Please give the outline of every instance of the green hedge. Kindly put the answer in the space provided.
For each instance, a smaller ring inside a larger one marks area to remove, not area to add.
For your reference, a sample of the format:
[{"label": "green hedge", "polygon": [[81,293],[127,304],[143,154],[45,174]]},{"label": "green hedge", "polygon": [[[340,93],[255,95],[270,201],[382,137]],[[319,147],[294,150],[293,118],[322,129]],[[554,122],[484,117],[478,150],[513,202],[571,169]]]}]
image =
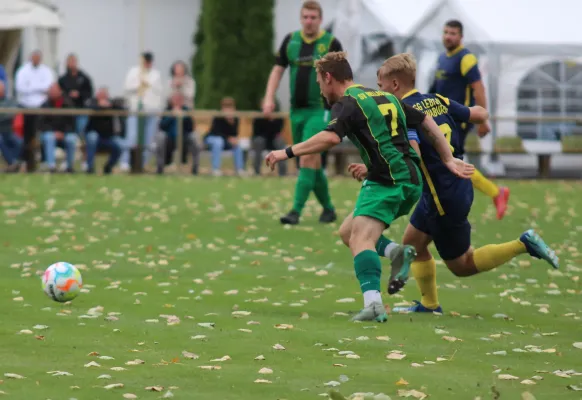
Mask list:
[{"label": "green hedge", "polygon": [[582,153],[582,136],[566,136],[562,138],[562,148],[564,153]]},{"label": "green hedge", "polygon": [[267,79],[273,64],[274,10],[274,0],[203,0],[201,15],[199,19],[198,30],[194,38],[197,50],[193,60],[193,70],[198,89],[196,99],[198,108],[209,109],[218,109],[221,97],[230,96],[236,98],[238,109],[257,109],[264,92]]},{"label": "green hedge", "polygon": [[525,153],[525,150],[523,146],[522,139],[519,137],[502,137],[496,139],[495,144],[495,151],[498,153]]}]

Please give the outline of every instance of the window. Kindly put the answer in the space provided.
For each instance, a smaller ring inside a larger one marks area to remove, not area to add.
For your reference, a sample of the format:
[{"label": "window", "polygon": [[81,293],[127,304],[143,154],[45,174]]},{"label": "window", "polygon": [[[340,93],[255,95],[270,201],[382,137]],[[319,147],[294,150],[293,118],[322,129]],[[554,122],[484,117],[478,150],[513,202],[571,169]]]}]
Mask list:
[{"label": "window", "polygon": [[[521,82],[518,89],[517,100],[518,117],[558,117],[562,118],[575,117],[582,112],[582,65],[569,61],[558,61],[539,66],[527,75]],[[582,135],[582,126],[572,122],[518,122],[517,129],[518,135],[524,139],[559,140],[562,136],[573,135]]]}]

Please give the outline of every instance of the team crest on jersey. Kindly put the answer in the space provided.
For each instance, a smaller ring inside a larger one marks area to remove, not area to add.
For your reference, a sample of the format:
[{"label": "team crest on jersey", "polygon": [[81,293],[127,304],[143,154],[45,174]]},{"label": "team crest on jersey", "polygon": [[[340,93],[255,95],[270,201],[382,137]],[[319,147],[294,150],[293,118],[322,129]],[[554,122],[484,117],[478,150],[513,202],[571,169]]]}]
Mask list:
[{"label": "team crest on jersey", "polygon": [[327,47],[326,45],[321,43],[317,47],[318,54],[319,52],[322,56],[327,51]]},{"label": "team crest on jersey", "polygon": [[446,73],[446,71],[442,69],[440,69],[435,72],[435,78],[438,80],[443,80],[447,78]]}]

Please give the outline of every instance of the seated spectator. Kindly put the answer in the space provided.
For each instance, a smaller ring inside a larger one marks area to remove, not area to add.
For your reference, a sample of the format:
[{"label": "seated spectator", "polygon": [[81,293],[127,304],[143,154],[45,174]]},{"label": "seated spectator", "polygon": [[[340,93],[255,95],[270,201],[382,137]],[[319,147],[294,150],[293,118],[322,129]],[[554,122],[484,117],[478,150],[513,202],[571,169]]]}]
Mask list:
[{"label": "seated spectator", "polygon": [[[238,175],[244,174],[244,168],[243,152],[239,144],[238,134],[239,124],[239,119],[235,117],[226,116],[228,117],[217,117],[213,119],[210,130],[204,139],[205,143],[211,151],[211,160],[213,175],[218,176],[222,175],[221,167],[222,159],[222,152],[225,150],[232,150],[233,154],[235,170]],[[226,97],[221,100],[221,112],[230,113],[236,111],[235,100],[230,97]]]},{"label": "seated spectator", "polygon": [[[253,119],[253,129],[252,148],[254,153],[253,166],[256,175],[260,175],[261,167],[264,161],[262,154],[266,149],[270,151],[284,149],[286,145],[285,141],[282,137],[281,133],[284,125],[284,120],[281,118],[267,117]],[[279,173],[280,177],[286,175],[287,171],[287,165],[285,161],[278,163]]]},{"label": "seated spectator", "polygon": [[[75,131],[75,117],[71,115],[42,115],[39,122],[39,129],[41,132],[41,139],[45,153],[48,167],[51,172],[56,172],[56,157],[55,153],[57,145],[63,146],[66,153],[66,171],[70,173],[74,172],[74,166],[75,154],[78,137]],[[41,108],[50,109],[74,108],[74,104],[68,97],[64,97],[60,87],[56,82],[50,86],[48,93],[48,98]]]},{"label": "seated spectator", "polygon": [[[110,174],[120,157],[123,149],[123,139],[116,135],[115,121],[117,117],[113,116],[91,116],[88,122],[86,129],[87,173],[95,173],[95,168],[94,164],[96,152],[103,150],[109,151],[109,158],[104,168],[104,174]],[[122,109],[114,104],[110,99],[108,89],[102,86],[97,92],[95,98],[90,101],[89,107],[96,111]]]},{"label": "seated spectator", "polygon": [[[183,93],[176,92],[172,95],[170,103],[165,111],[172,111],[176,113],[184,113],[182,120],[182,142],[183,144],[181,157],[183,162],[186,162],[188,150],[192,153],[193,161],[192,173],[197,175],[199,164],[199,149],[194,136],[194,121],[187,113],[191,111],[189,107],[185,104],[185,99]],[[171,116],[163,116],[159,125],[160,131],[156,137],[157,169],[158,174],[162,174],[165,166],[172,164],[173,154],[177,146],[178,124],[178,118]]]},{"label": "seated spectator", "polygon": [[194,109],[195,81],[188,73],[188,69],[186,65],[183,61],[176,61],[171,68],[171,79],[169,83],[169,96],[168,100],[171,101],[172,95],[176,92],[181,93],[184,97],[184,104],[190,109]]},{"label": "seated spectator", "polygon": [[[6,172],[15,172],[19,170],[23,140],[17,136],[13,130],[14,114],[0,114],[0,151],[5,160],[8,165]],[[0,81],[0,108],[18,108],[17,102],[14,101],[5,97],[5,86],[3,81]]]}]

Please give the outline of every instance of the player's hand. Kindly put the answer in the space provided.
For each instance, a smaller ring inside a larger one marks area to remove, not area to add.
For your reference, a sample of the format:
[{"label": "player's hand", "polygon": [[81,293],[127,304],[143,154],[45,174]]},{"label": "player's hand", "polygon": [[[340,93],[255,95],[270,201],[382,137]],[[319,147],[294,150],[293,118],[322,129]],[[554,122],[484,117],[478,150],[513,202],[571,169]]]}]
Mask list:
[{"label": "player's hand", "polygon": [[359,181],[360,181],[364,180],[367,176],[368,171],[366,165],[361,163],[353,163],[348,166],[348,172],[350,172],[351,173],[353,178]]},{"label": "player's hand", "polygon": [[272,113],[275,109],[275,102],[271,99],[265,99],[262,106],[263,113],[267,114],[268,115]]},{"label": "player's hand", "polygon": [[465,179],[470,179],[473,174],[475,169],[474,165],[467,163],[460,159],[456,158],[452,158],[451,160],[445,163],[446,167],[454,174],[459,177]]},{"label": "player's hand", "polygon": [[277,150],[271,152],[266,156],[265,161],[267,166],[273,171],[277,163],[288,159],[288,157],[285,150]]},{"label": "player's hand", "polygon": [[479,125],[477,133],[480,138],[481,138],[487,135],[491,130],[490,126],[488,122],[486,122],[484,123]]}]

